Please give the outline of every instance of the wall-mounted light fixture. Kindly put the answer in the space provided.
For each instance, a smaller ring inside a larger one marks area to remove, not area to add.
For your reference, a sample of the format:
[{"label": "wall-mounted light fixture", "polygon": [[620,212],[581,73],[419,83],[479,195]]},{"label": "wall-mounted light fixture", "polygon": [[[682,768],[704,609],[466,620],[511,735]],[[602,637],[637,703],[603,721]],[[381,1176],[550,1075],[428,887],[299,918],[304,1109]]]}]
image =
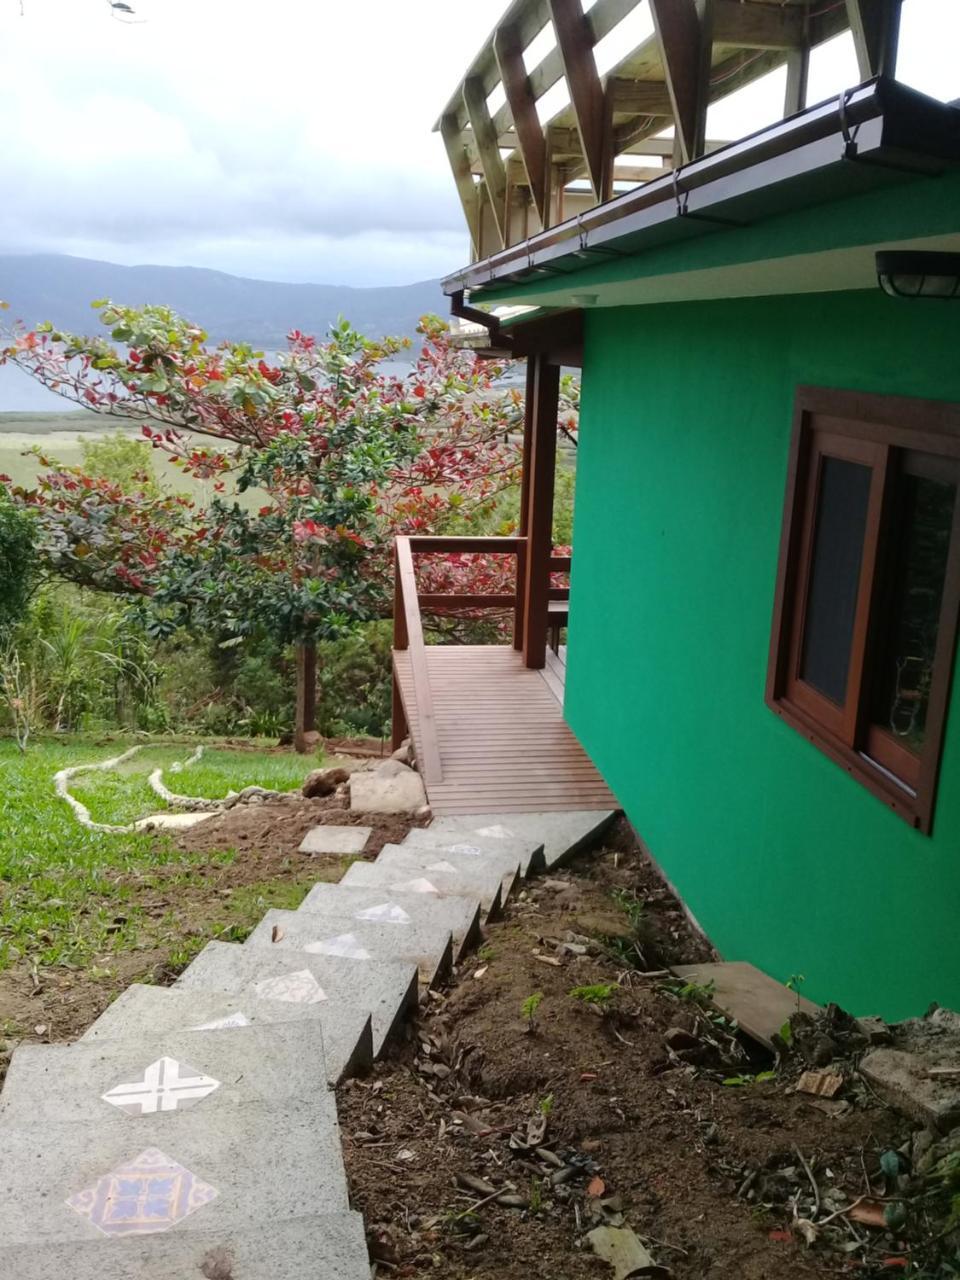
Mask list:
[{"label": "wall-mounted light fixture", "polygon": [[595,293],[577,293],[571,295],[571,300],[574,305],[578,307],[589,307],[595,305],[599,296]]},{"label": "wall-mounted light fixture", "polygon": [[943,299],[960,298],[960,253],[901,250],[877,251],[876,262],[878,282],[882,290],[890,296],[901,298],[932,298]]}]

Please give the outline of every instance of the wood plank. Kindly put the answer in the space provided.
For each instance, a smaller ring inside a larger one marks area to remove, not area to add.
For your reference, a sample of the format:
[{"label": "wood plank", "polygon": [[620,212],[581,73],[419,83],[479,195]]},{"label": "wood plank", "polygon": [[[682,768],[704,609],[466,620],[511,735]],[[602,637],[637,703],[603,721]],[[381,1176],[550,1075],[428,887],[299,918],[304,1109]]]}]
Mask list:
[{"label": "wood plank", "polygon": [[650,0],[650,6],[673,110],[681,162],[688,163],[703,153],[705,142],[705,123],[709,89],[712,0],[670,0]]},{"label": "wood plank", "polygon": [[712,984],[711,998],[717,1006],[735,1020],[744,1031],[769,1049],[774,1049],[773,1038],[798,1007],[807,1014],[818,1013],[818,1006],[787,988],[749,963],[743,962],[723,963],[677,966],[672,971],[684,981],[703,985]]},{"label": "wood plank", "polygon": [[463,89],[464,102],[478,152],[489,199],[496,226],[501,248],[507,246],[507,182],[505,165],[500,153],[498,136],[489,113],[482,84],[478,79],[471,77],[464,82]]},{"label": "wood plank", "polygon": [[436,727],[420,616],[417,601],[417,591],[411,550],[407,539],[399,537],[396,541],[396,571],[403,599],[408,645],[407,653],[412,680],[413,701],[417,704],[419,729],[418,758],[425,786],[442,778],[442,769],[436,734]]},{"label": "wood plank", "polygon": [[537,114],[536,105],[524,64],[522,43],[516,25],[499,28],[494,39],[494,49],[504,91],[513,117],[519,153],[541,227],[546,227],[548,217],[547,200],[548,196],[546,139]]},{"label": "wood plank", "polygon": [[602,199],[603,181],[603,139],[604,93],[597,71],[591,38],[580,0],[548,0],[556,35],[556,40],[589,178],[595,199]]},{"label": "wood plank", "polygon": [[471,163],[463,132],[455,115],[447,114],[441,119],[440,130],[456,185],[470,235],[474,256],[479,257],[481,246],[480,221],[480,207],[478,191],[473,179]]}]

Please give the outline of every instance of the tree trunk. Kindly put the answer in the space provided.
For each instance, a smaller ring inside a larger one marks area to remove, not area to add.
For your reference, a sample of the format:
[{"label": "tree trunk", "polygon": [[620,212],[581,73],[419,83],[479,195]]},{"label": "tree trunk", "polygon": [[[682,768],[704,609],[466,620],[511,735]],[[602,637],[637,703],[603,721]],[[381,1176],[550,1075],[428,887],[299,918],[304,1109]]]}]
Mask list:
[{"label": "tree trunk", "polygon": [[316,730],[317,682],[317,651],[315,643],[309,642],[296,645],[296,700],[294,742],[295,750],[300,753],[311,753],[319,743],[319,736]]}]

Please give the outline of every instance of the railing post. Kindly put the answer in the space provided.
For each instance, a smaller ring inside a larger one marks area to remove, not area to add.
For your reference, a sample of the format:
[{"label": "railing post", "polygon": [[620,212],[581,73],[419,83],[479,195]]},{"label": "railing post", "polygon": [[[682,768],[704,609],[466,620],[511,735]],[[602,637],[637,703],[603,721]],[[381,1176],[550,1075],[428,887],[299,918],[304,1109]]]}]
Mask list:
[{"label": "railing post", "polygon": [[515,650],[522,651],[524,646],[524,628],[527,566],[527,547],[525,539],[517,545],[516,552],[516,567],[513,646]]},{"label": "railing post", "polygon": [[[409,644],[403,600],[401,579],[397,549],[395,541],[393,556],[394,581],[393,632],[393,650],[406,650]],[[392,702],[391,733],[392,749],[397,751],[409,734],[409,728],[403,706],[401,692],[394,664],[392,664]]]},{"label": "railing post", "polygon": [[532,359],[534,368],[531,424],[532,430],[530,477],[527,516],[526,579],[523,656],[526,668],[544,668],[546,660],[552,538],[560,367],[554,364],[548,364],[545,355],[539,354]]}]

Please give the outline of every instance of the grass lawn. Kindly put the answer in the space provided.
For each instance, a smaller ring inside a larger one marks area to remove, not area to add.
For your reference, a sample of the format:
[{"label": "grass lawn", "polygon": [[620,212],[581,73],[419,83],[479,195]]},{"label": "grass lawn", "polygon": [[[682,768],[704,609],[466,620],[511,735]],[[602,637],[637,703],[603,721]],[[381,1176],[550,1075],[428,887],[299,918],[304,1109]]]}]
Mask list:
[{"label": "grass lawn", "polygon": [[[176,973],[211,938],[242,940],[268,907],[295,907],[318,876],[318,868],[301,858],[287,856],[256,860],[234,849],[200,853],[180,851],[171,839],[149,834],[114,835],[87,831],[53,790],[53,775],[61,768],[119,755],[130,742],[73,738],[32,743],[23,757],[11,742],[0,742],[0,1037],[22,1034],[32,1017],[46,1024],[80,982],[101,984],[103,1004],[130,982]],[[253,783],[284,791],[296,788],[316,761],[277,751],[210,748],[199,763],[179,773],[164,773],[168,785],[177,792],[216,798]],[[72,782],[71,792],[86,804],[94,821],[123,824],[164,808],[146,784],[149,772],[190,756],[193,746],[149,745],[114,773],[82,775]],[[37,999],[24,1012],[24,993]]]}]

